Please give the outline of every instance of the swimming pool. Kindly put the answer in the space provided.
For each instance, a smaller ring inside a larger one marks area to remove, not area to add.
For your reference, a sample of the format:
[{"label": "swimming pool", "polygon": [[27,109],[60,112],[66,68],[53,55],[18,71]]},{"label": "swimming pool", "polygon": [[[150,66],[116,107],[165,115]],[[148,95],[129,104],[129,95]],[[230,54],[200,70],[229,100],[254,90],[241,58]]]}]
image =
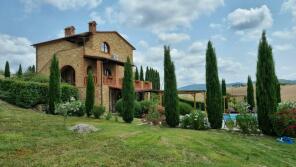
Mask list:
[{"label": "swimming pool", "polygon": [[236,120],[236,118],[238,114],[224,114],[223,116],[224,120]]}]

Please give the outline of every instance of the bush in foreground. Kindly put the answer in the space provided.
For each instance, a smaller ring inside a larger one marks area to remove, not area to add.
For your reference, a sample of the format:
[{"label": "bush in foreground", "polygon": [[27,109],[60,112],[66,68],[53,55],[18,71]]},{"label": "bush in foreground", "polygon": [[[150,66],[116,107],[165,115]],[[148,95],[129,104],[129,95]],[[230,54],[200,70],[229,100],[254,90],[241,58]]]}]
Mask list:
[{"label": "bush in foreground", "polygon": [[207,129],[207,127],[208,127],[205,113],[204,113],[200,111],[195,111],[182,117],[180,123],[181,121],[181,127],[186,129],[190,129],[201,130]]},{"label": "bush in foreground", "polygon": [[84,116],[85,112],[84,111],[84,107],[83,103],[77,100],[72,99],[71,101],[63,103],[60,103],[55,106],[55,114],[57,114],[67,116],[77,116],[79,117]]}]

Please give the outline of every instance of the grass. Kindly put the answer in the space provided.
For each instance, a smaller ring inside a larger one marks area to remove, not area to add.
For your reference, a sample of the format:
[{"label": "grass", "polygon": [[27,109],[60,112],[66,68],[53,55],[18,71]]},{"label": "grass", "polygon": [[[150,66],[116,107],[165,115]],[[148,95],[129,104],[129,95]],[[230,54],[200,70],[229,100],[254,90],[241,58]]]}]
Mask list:
[{"label": "grass", "polygon": [[0,166],[112,166],[223,166],[227,167],[232,166],[295,166],[296,162],[296,145],[290,145],[280,144],[276,142],[275,138],[266,136],[247,136],[237,133],[233,133],[220,130],[215,130],[199,131],[158,127],[143,125],[137,120],[132,124],[128,124],[120,122],[101,120],[97,120],[89,118],[76,118],[72,117],[67,120],[67,126],[71,126],[77,123],[87,123],[95,126],[100,130],[96,132],[88,134],[76,134],[66,129],[63,123],[63,117],[57,116],[47,115],[30,110],[18,108],[0,101]]}]

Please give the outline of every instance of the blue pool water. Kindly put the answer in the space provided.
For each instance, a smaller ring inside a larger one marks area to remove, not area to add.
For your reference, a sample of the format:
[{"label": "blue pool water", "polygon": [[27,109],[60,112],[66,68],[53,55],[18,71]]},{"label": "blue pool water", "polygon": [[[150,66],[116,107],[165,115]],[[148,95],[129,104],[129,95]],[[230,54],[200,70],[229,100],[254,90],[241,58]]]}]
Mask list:
[{"label": "blue pool water", "polygon": [[225,114],[223,116],[225,121],[226,120],[231,120],[229,119],[233,120],[236,120],[236,118],[238,114]]}]

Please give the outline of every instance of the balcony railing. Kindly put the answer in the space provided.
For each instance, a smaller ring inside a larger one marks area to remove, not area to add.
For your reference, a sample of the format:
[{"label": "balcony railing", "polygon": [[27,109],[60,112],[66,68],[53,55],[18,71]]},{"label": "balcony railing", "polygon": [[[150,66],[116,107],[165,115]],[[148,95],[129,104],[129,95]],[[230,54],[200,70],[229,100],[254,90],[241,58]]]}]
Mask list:
[{"label": "balcony railing", "polygon": [[[118,78],[111,76],[104,76],[103,79],[103,84],[106,85],[112,86],[112,87],[120,89],[122,88],[122,84],[123,80],[122,78]],[[134,86],[136,91],[149,90],[153,89],[152,88],[152,83],[147,81],[145,81],[135,80],[134,82]]]}]

